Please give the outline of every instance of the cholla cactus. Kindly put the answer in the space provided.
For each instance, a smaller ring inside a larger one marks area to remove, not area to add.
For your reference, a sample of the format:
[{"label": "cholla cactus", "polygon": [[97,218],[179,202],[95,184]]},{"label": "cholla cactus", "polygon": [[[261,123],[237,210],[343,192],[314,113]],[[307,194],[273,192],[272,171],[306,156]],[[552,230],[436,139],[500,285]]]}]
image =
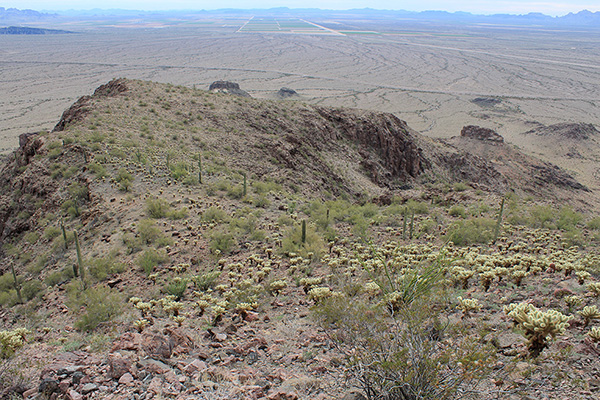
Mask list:
[{"label": "cholla cactus", "polygon": [[579,284],[582,285],[586,282],[584,281],[592,276],[591,275],[589,272],[585,271],[578,271],[575,273]]},{"label": "cholla cactus", "polygon": [[179,327],[181,327],[183,323],[186,319],[186,317],[181,315],[177,315],[172,317],[173,321],[177,323]]},{"label": "cholla cactus", "polygon": [[25,340],[25,336],[31,333],[30,331],[24,328],[18,328],[8,331],[6,330],[0,331],[0,357],[5,359],[11,357],[19,348],[23,347]]},{"label": "cholla cactus", "polygon": [[511,272],[511,277],[514,282],[517,286],[520,286],[522,282],[522,279],[526,277],[528,274],[528,273],[522,270],[516,269],[518,270],[513,270],[512,274]]},{"label": "cholla cactus", "polygon": [[463,317],[468,317],[472,311],[479,311],[481,310],[481,306],[478,301],[477,299],[463,299],[462,297],[458,297],[459,304],[458,302],[457,308],[463,311]]},{"label": "cholla cactus", "polygon": [[169,301],[164,303],[163,304],[163,309],[169,314],[173,313],[173,316],[178,316],[180,311],[183,309],[184,304],[176,301]]},{"label": "cholla cactus", "polygon": [[484,272],[479,275],[480,280],[486,292],[488,291],[491,285],[491,284],[496,277],[496,274],[494,270],[489,270]]},{"label": "cholla cactus", "polygon": [[269,287],[270,291],[276,295],[280,293],[281,291],[287,287],[287,282],[284,280],[278,280],[270,283]]},{"label": "cholla cactus", "polygon": [[525,331],[524,336],[529,340],[528,347],[531,356],[536,357],[549,345],[549,340],[559,335],[563,334],[567,326],[567,321],[572,317],[564,315],[556,310],[550,310],[543,312],[531,304],[527,303],[513,304],[504,307],[504,312],[515,321],[515,324],[519,326]]},{"label": "cholla cactus", "polygon": [[317,287],[310,289],[308,292],[308,298],[316,303],[318,303],[322,301],[327,298],[332,297],[333,293],[330,288],[326,287]]},{"label": "cholla cactus", "polygon": [[141,311],[142,317],[147,316],[150,312],[152,308],[152,304],[147,302],[140,301],[136,303],[135,302],[134,307],[139,310]]},{"label": "cholla cactus", "polygon": [[299,282],[300,286],[302,286],[305,293],[308,293],[312,288],[317,286],[321,284],[323,280],[321,277],[310,277],[306,278],[302,278]]},{"label": "cholla cactus", "polygon": [[381,287],[375,282],[370,282],[366,283],[364,287],[364,292],[368,294],[369,297],[374,297],[381,293]]},{"label": "cholla cactus", "polygon": [[136,329],[139,333],[143,332],[143,331],[148,324],[149,326],[150,322],[148,320],[144,319],[139,319],[135,321],[134,320],[133,324]]},{"label": "cholla cactus", "polygon": [[600,342],[600,328],[598,327],[593,327],[588,333],[588,335],[592,341],[596,342],[596,343]]},{"label": "cholla cactus", "polygon": [[582,311],[578,312],[584,320],[584,326],[588,326],[592,320],[596,319],[600,319],[600,313],[596,305],[592,305],[594,306],[585,306]]},{"label": "cholla cactus", "polygon": [[209,302],[205,300],[199,300],[198,302],[197,300],[196,306],[199,310],[200,312],[200,316],[202,316],[207,308],[210,306]]},{"label": "cholla cactus", "polygon": [[460,283],[465,291],[468,287],[468,280],[474,275],[474,271],[468,270],[462,267],[456,266],[450,269],[452,278],[456,283]]},{"label": "cholla cactus", "polygon": [[591,292],[595,297],[600,297],[600,283],[598,282],[591,282],[587,284],[586,287],[590,293]]},{"label": "cholla cactus", "polygon": [[573,295],[569,296],[566,296],[563,298],[567,306],[568,306],[569,312],[576,306],[582,303],[582,299],[579,296]]}]

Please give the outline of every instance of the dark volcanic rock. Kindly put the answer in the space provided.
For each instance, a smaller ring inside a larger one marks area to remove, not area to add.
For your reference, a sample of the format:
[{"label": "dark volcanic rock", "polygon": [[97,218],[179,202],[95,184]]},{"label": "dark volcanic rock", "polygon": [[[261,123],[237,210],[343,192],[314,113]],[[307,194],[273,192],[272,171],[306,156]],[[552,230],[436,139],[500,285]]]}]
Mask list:
[{"label": "dark volcanic rock", "polygon": [[215,81],[210,85],[209,90],[213,92],[217,92],[231,94],[240,96],[245,97],[252,97],[247,92],[241,89],[238,83],[227,81]]},{"label": "dark volcanic rock", "polygon": [[391,114],[381,113],[371,113],[362,118],[347,111],[329,108],[315,107],[316,111],[326,120],[333,123],[336,128],[331,139],[340,139],[344,138],[361,145],[365,147],[361,154],[363,158],[363,165],[369,172],[371,179],[379,185],[389,185],[390,181],[398,180],[405,182],[419,175],[431,165],[423,154],[421,149],[417,146],[415,138],[410,134],[406,123]]},{"label": "dark volcanic rock", "polygon": [[569,139],[580,140],[586,140],[594,136],[598,136],[600,133],[593,124],[579,123],[560,123],[548,126],[542,126],[526,132],[524,134],[534,134],[540,136],[555,136]]},{"label": "dark volcanic rock", "polygon": [[464,126],[461,132],[461,137],[465,137],[482,141],[497,143],[503,143],[504,141],[503,137],[491,129],[481,127],[472,125]]},{"label": "dark volcanic rock", "polygon": [[277,92],[277,96],[280,98],[284,98],[299,97],[298,93],[294,90],[289,88],[283,87]]},{"label": "dark volcanic rock", "polygon": [[501,103],[502,102],[501,100],[496,98],[491,98],[479,97],[472,100],[470,101],[473,103],[480,106],[481,107],[492,107]]},{"label": "dark volcanic rock", "polygon": [[53,132],[58,132],[63,131],[69,124],[83,120],[90,110],[93,98],[98,97],[112,97],[124,92],[127,91],[126,81],[123,79],[114,79],[108,83],[97,88],[92,96],[84,96],[80,98],[68,109],[63,113],[60,120],[53,130]]}]

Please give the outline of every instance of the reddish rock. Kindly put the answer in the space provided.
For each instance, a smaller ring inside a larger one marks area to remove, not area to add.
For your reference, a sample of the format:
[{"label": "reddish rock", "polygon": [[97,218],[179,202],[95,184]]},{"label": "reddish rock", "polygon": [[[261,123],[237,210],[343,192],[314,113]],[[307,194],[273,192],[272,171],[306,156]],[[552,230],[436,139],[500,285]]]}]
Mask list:
[{"label": "reddish rock", "polygon": [[155,395],[161,394],[163,391],[163,386],[164,384],[162,379],[158,377],[154,377],[150,383],[147,389],[147,392],[152,393]]},{"label": "reddish rock", "polygon": [[149,356],[158,358],[167,359],[171,357],[173,350],[174,345],[173,340],[160,334],[156,333],[147,333],[142,336],[142,348]]},{"label": "reddish rock", "polygon": [[109,366],[109,376],[113,379],[119,379],[125,374],[129,372],[132,364],[131,360],[123,356],[119,353],[113,353],[108,355],[108,359],[107,362]]},{"label": "reddish rock", "polygon": [[121,376],[118,382],[121,385],[129,386],[133,386],[134,379],[131,373],[127,372]]},{"label": "reddish rock", "polygon": [[83,400],[83,396],[75,390],[71,389],[67,394],[67,399],[70,400]]},{"label": "reddish rock", "polygon": [[115,341],[111,350],[113,352],[120,350],[124,350],[137,351],[141,348],[142,340],[142,335],[136,332],[125,332],[119,339]]}]

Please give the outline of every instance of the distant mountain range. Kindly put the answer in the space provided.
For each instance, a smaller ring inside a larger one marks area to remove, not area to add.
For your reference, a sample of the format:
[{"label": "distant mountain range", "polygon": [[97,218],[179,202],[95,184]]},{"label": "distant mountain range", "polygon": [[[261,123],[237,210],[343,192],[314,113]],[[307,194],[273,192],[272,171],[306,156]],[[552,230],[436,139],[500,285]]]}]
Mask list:
[{"label": "distant mountain range", "polygon": [[72,33],[74,32],[64,30],[48,29],[37,28],[25,27],[19,27],[11,26],[4,28],[0,28],[0,35],[34,35],[57,34],[65,34]]},{"label": "distant mountain range", "polygon": [[168,16],[188,17],[196,15],[245,15],[309,17],[335,17],[339,18],[363,16],[368,18],[388,20],[395,19],[408,19],[420,21],[437,21],[451,23],[480,23],[549,26],[575,26],[596,27],[600,29],[600,12],[591,12],[587,10],[583,10],[577,13],[570,13],[564,16],[554,17],[539,13],[530,13],[521,15],[507,14],[482,15],[465,12],[428,11],[416,12],[401,10],[380,10],[368,8],[345,10],[325,10],[313,8],[299,9],[292,9],[285,7],[266,9],[236,9],[202,10],[150,11],[110,9],[74,10],[62,11],[58,13],[44,13],[32,10],[6,9],[0,6],[0,21],[18,21],[22,22],[61,18],[75,19],[100,17],[105,18],[113,18],[142,17],[150,19]]}]

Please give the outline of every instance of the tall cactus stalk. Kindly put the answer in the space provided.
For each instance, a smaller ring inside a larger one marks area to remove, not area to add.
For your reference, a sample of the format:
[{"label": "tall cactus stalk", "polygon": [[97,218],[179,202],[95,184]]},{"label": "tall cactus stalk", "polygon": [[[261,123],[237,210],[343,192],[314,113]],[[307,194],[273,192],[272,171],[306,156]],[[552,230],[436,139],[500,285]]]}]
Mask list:
[{"label": "tall cactus stalk", "polygon": [[61,227],[63,235],[64,242],[65,248],[65,250],[68,250],[68,245],[67,234],[63,223],[61,223]]},{"label": "tall cactus stalk", "polygon": [[304,220],[302,221],[301,232],[301,241],[303,244],[306,243],[306,220]]},{"label": "tall cactus stalk", "polygon": [[499,236],[502,223],[504,209],[506,197],[503,197],[502,200],[495,228],[494,234],[494,238],[493,242],[495,243],[497,240]]},{"label": "tall cactus stalk", "polygon": [[19,303],[23,303],[21,292],[21,288],[15,271],[14,265],[11,265],[12,274],[13,276],[15,289],[17,293]]},{"label": "tall cactus stalk", "polygon": [[198,154],[198,164],[199,170],[198,174],[199,184],[202,184],[202,158],[201,154]]},{"label": "tall cactus stalk", "polygon": [[75,229],[74,234],[76,246],[77,257],[79,270],[79,275],[84,289],[86,288],[85,277],[85,271],[81,254],[80,245],[78,237],[78,233]]},{"label": "tall cactus stalk", "polygon": [[243,175],[243,197],[246,197],[247,193],[247,177],[245,172]]}]

